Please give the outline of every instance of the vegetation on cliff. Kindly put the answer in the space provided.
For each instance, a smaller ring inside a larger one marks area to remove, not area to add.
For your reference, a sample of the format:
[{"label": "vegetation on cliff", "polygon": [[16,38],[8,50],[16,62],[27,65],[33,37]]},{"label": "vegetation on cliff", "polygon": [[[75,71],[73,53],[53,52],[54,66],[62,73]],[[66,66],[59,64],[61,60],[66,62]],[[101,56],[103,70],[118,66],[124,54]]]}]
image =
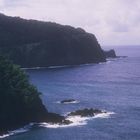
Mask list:
[{"label": "vegetation on cliff", "polygon": [[96,63],[100,62],[105,61],[105,55],[98,42],[96,38],[93,34],[88,33],[80,28],[75,28],[70,26],[66,26],[54,23],[49,22],[45,22],[33,20],[27,20],[17,17],[11,17],[0,14],[0,54],[5,55],[16,64],[18,64],[24,67],[45,67],[49,66],[68,65],[72,65],[88,63]]},{"label": "vegetation on cliff", "polygon": [[25,73],[25,72],[20,69],[17,65],[13,65],[10,61],[6,60],[4,57],[0,56],[0,134],[4,133],[8,130],[12,130],[23,126],[31,122],[51,122],[56,123],[64,121],[64,117],[54,113],[48,113],[47,109],[45,107],[42,103],[41,99],[39,97],[40,94],[34,86],[29,83],[28,78]]}]

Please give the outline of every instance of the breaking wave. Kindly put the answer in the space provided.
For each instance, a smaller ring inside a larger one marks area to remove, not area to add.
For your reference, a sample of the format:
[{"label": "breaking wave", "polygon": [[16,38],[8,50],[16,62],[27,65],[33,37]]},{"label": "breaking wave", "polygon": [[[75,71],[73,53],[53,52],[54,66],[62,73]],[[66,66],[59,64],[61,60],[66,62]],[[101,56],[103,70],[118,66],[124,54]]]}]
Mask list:
[{"label": "breaking wave", "polygon": [[89,122],[87,121],[98,118],[104,119],[106,118],[110,118],[111,116],[112,115],[116,113],[112,112],[108,112],[104,113],[96,114],[96,115],[92,117],[88,117],[74,116],[69,116],[65,118],[73,123],[66,125],[65,123],[64,125],[60,124],[47,123],[43,122],[45,123],[38,123],[40,124],[34,123],[30,123],[30,124],[25,126],[25,127],[12,131],[9,131],[8,134],[3,134],[5,135],[0,136],[0,139],[5,138],[9,136],[16,135],[22,133],[28,132],[34,125],[37,125],[38,127],[53,128],[64,128],[68,127],[81,126],[85,125]]},{"label": "breaking wave", "polygon": [[34,124],[32,123],[30,123],[30,124],[23,127],[24,128],[17,129],[13,131],[8,131],[8,133],[1,136],[0,135],[0,139],[5,138],[10,136],[15,135],[22,133],[28,132]]},{"label": "breaking wave", "polygon": [[67,125],[63,124],[65,125],[58,124],[44,123],[40,123],[41,128],[42,127],[51,128],[60,128],[69,127],[80,126],[85,125],[89,122],[87,121],[98,118],[105,119],[106,118],[110,118],[111,116],[112,115],[116,113],[112,112],[109,112],[105,113],[101,113],[96,115],[92,117],[88,117],[74,116],[70,116],[65,118],[73,123]]}]

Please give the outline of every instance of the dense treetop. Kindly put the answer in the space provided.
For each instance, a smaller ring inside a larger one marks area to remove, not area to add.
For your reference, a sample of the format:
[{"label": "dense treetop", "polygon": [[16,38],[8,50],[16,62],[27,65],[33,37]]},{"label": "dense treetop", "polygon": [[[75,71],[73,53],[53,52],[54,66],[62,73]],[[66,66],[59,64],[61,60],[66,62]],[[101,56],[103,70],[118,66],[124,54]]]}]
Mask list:
[{"label": "dense treetop", "polygon": [[37,121],[41,117],[47,113],[47,111],[42,103],[40,98],[39,97],[40,94],[34,86],[29,83],[28,78],[23,70],[21,70],[18,66],[14,65],[9,61],[4,58],[5,57],[0,56],[0,132],[2,128],[3,129],[17,125],[20,125],[32,121]]}]

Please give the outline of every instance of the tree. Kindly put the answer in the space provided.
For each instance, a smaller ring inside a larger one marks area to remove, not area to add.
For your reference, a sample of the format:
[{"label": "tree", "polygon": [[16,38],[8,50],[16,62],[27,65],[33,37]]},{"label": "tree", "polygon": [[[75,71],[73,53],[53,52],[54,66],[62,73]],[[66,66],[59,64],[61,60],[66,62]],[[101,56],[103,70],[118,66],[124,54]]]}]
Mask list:
[{"label": "tree", "polygon": [[23,70],[21,70],[19,66],[13,64],[2,56],[0,56],[0,131],[4,130],[8,128],[11,129],[14,127],[18,127],[18,126],[26,124],[30,122],[37,121],[41,121],[41,120],[47,113],[47,111],[42,103],[41,99],[39,98],[40,92],[38,92],[36,88],[31,84],[29,82],[28,77]]}]

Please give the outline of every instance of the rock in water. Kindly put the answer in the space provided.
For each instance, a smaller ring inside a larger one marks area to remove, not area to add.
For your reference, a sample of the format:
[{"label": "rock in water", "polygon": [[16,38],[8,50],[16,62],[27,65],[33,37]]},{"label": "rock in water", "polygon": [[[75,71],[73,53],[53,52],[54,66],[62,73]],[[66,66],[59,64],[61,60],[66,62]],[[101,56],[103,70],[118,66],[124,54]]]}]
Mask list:
[{"label": "rock in water", "polygon": [[73,103],[78,102],[76,100],[72,99],[65,99],[67,100],[63,100],[59,103],[65,104],[69,103]]},{"label": "rock in water", "polygon": [[117,57],[115,52],[116,51],[112,49],[108,51],[104,51],[106,58],[116,58]]},{"label": "rock in water", "polygon": [[83,109],[72,112],[67,115],[70,116],[75,116],[88,117],[90,116],[91,117],[95,116],[97,114],[102,113],[104,112],[98,109],[91,109],[93,108],[89,109],[85,108],[87,109]]}]

